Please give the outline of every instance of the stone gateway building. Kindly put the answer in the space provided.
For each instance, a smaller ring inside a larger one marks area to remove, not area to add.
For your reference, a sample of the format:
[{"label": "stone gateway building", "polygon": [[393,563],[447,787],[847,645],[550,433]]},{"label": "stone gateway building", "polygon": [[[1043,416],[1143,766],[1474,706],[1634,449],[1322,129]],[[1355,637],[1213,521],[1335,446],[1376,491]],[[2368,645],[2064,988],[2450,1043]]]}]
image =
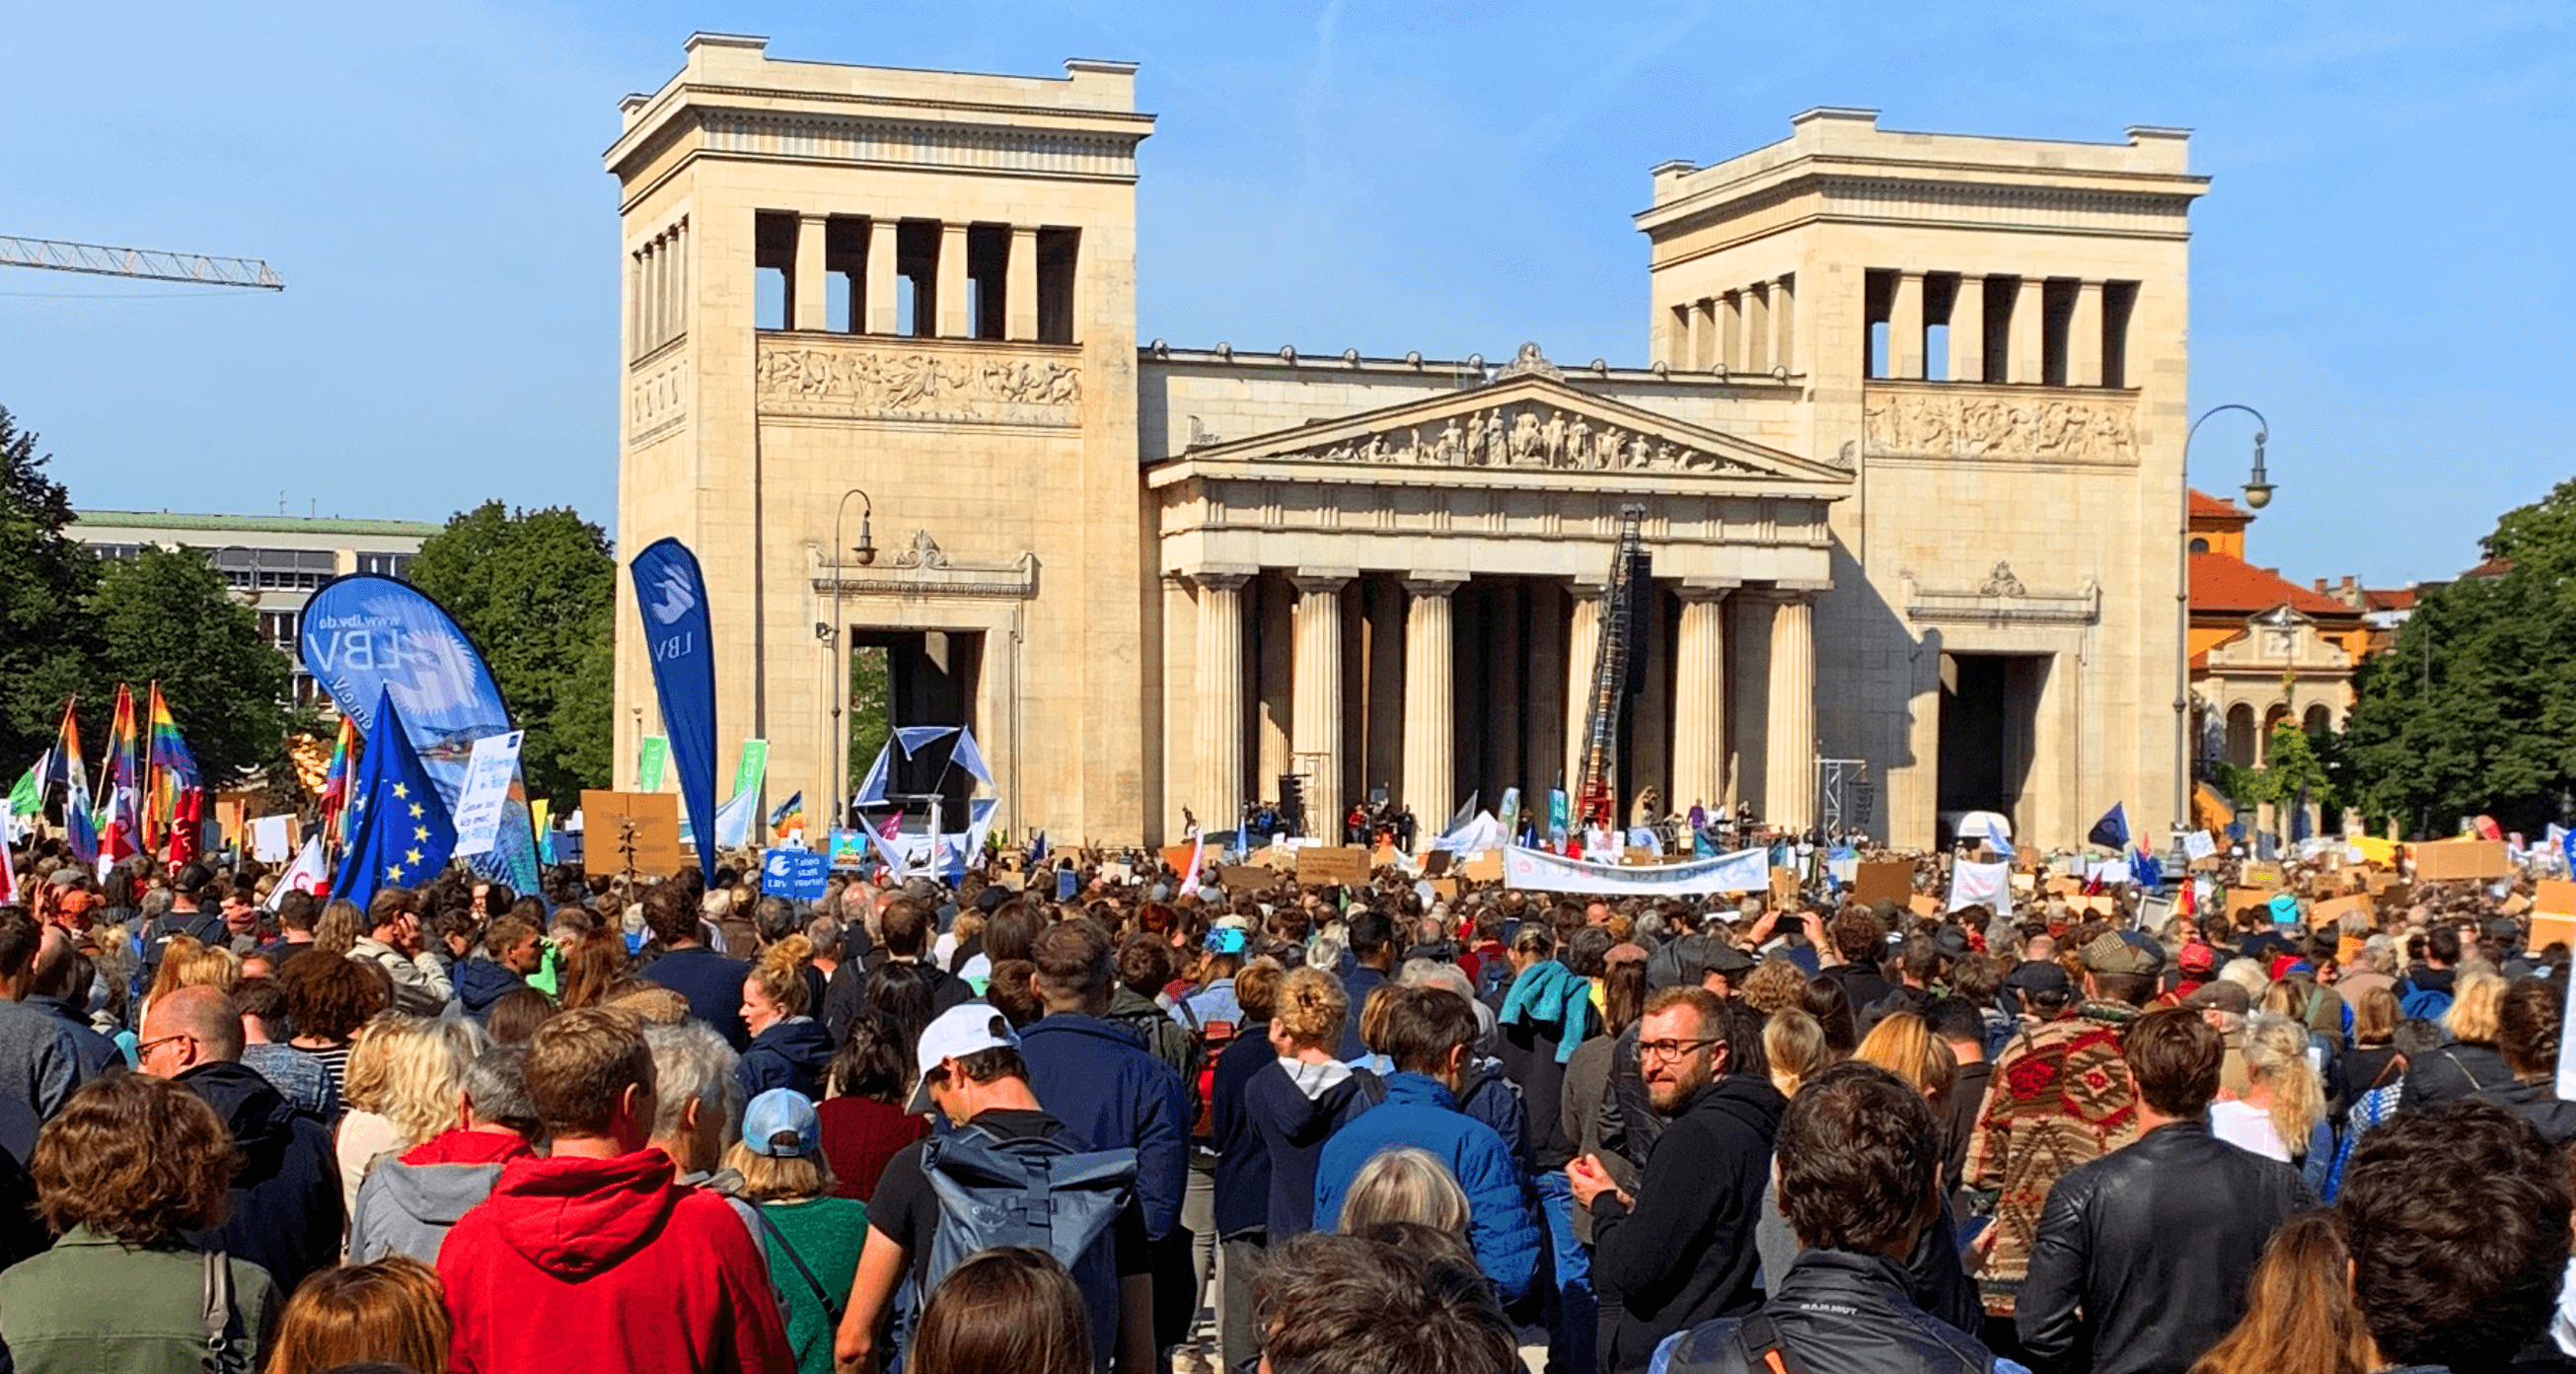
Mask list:
[{"label": "stone gateway building", "polygon": [[[846,798],[849,654],[884,647],[898,724],[971,724],[996,770],[1002,825],[1071,842],[1169,842],[1191,816],[1217,827],[1297,774],[1319,819],[1382,785],[1433,826],[1467,796],[1540,798],[1575,774],[1621,508],[1639,505],[1653,583],[1634,621],[1646,658],[1623,707],[1620,813],[1648,786],[1670,807],[1742,801],[1765,821],[1803,826],[1839,819],[1902,846],[1930,845],[1959,811],[1997,809],[2040,844],[2073,844],[2114,801],[2151,837],[2178,811],[2184,756],[2183,560],[2188,208],[2208,183],[2188,172],[2183,131],[2141,127],[2106,145],[1885,131],[1871,110],[1811,109],[1782,141],[1716,164],[1655,167],[1642,231],[1652,294],[1643,364],[1551,358],[1535,343],[1456,360],[1185,346],[1137,337],[1135,184],[1153,117],[1134,111],[1132,64],[1072,60],[1062,78],[981,76],[769,59],[761,39],[700,34],[658,92],[628,97],[606,165],[619,181],[625,280],[619,535],[628,548],[677,535],[705,564],[718,643],[720,738],[771,741],[770,797]],[[661,730],[635,609],[621,608],[617,674],[619,783],[633,786],[640,736]]]}]

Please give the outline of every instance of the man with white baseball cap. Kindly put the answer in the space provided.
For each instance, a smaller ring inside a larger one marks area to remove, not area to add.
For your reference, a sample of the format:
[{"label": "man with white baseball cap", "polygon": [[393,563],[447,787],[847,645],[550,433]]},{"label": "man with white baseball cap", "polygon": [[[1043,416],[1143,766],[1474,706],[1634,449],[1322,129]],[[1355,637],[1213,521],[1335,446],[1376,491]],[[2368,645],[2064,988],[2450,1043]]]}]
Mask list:
[{"label": "man with white baseball cap", "polygon": [[[1018,1035],[991,1005],[972,1001],[943,1012],[921,1033],[916,1050],[917,1078],[906,1108],[912,1112],[936,1112],[958,1131],[1008,1152],[1014,1143],[1045,1142],[1079,1153],[1091,1148],[1078,1134],[1044,1111],[1030,1086]],[[912,1144],[892,1158],[867,1205],[867,1234],[834,1350],[839,1368],[864,1367],[880,1346],[880,1328],[907,1273],[925,1299],[937,1283],[930,1269],[943,1211],[924,1159],[927,1141]],[[1093,1327],[1117,1333],[1115,1367],[1123,1374],[1147,1374],[1154,1366],[1151,1269],[1143,1213],[1131,1189],[1112,1227],[1097,1243],[1114,1245],[1116,1294],[1094,1304]]]}]

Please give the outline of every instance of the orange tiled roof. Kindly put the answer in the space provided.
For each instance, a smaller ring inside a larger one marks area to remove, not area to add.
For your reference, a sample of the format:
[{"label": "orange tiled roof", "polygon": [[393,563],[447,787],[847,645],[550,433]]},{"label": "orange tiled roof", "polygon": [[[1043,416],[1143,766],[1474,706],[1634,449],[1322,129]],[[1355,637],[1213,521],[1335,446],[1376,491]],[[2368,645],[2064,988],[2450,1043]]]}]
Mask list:
[{"label": "orange tiled roof", "polygon": [[2360,613],[2345,603],[2284,579],[2279,575],[2223,553],[2205,552],[2190,554],[2190,610],[2195,614],[2256,614],[2284,604],[2318,619],[2354,620]]},{"label": "orange tiled roof", "polygon": [[2231,500],[2212,496],[2193,488],[2189,493],[2190,508],[2189,515],[2193,518],[2232,518],[2251,522],[2252,514],[2238,506]]},{"label": "orange tiled roof", "polygon": [[2397,589],[2363,589],[2365,609],[2380,611],[2404,610],[2413,608],[2417,599],[2417,590],[2412,587]]}]

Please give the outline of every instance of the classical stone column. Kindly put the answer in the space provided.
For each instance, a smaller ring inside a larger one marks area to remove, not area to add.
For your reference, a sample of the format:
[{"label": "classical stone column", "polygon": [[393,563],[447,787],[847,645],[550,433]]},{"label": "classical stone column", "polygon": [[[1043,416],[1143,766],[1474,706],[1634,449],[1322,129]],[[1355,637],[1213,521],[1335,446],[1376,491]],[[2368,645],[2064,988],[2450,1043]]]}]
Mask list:
[{"label": "classical stone column", "polygon": [[1241,805],[1248,799],[1244,776],[1245,706],[1241,588],[1251,579],[1254,569],[1208,567],[1189,573],[1197,588],[1197,682],[1198,762],[1194,807],[1204,828],[1224,828],[1239,815]]},{"label": "classical stone column", "polygon": [[1949,317],[1949,379],[1953,381],[1976,382],[1984,380],[1984,277],[1963,274],[1958,280]]},{"label": "classical stone column", "polygon": [[794,262],[794,277],[790,292],[792,307],[791,327],[797,330],[819,332],[828,328],[828,292],[826,284],[826,253],[827,217],[817,214],[799,215]]},{"label": "classical stone column", "polygon": [[1764,285],[1757,283],[1743,291],[1744,311],[1744,347],[1743,370],[1750,374],[1765,374],[1770,366],[1771,325],[1768,293]]},{"label": "classical stone column", "polygon": [[896,219],[880,216],[871,219],[865,263],[865,333],[891,336],[897,332],[899,323],[898,273],[899,251]]},{"label": "classical stone column", "polygon": [[1294,598],[1280,577],[1264,577],[1258,584],[1259,638],[1255,672],[1258,701],[1259,776],[1255,781],[1259,797],[1278,801],[1278,777],[1291,771],[1291,724],[1294,702]]},{"label": "classical stone column", "polygon": [[1433,834],[1446,823],[1455,804],[1454,635],[1451,596],[1467,580],[1464,573],[1413,573],[1402,583],[1409,598],[1405,624],[1404,712],[1401,799],[1415,812],[1421,838]]},{"label": "classical stone column", "polygon": [[2103,384],[2103,281],[2087,280],[2078,285],[2068,324],[2067,347],[2068,351],[2067,384],[2077,386],[2099,386]]},{"label": "classical stone column", "polygon": [[1568,587],[1572,607],[1567,640],[1567,682],[1565,786],[1571,802],[1580,795],[1592,701],[1592,689],[1599,644],[1600,616],[1608,588],[1602,583],[1577,580]]},{"label": "classical stone column", "polygon": [[1724,293],[1717,303],[1719,336],[1716,365],[1729,373],[1739,373],[1743,370],[1743,345],[1744,323],[1743,293],[1731,291]]},{"label": "classical stone column", "polygon": [[1038,335],[1037,269],[1036,230],[1034,226],[1012,226],[1005,282],[1006,316],[1006,338],[1015,341],[1034,341]]},{"label": "classical stone column", "polygon": [[1899,274],[1891,309],[1888,340],[1888,376],[1897,379],[1922,379],[1925,375],[1925,346],[1924,281],[1922,273],[1909,271]]},{"label": "classical stone column", "polygon": [[1717,351],[1716,301],[1703,298],[1690,303],[1690,342],[1685,364],[1690,371],[1711,371],[1721,359]]},{"label": "classical stone column", "polygon": [[935,309],[937,338],[968,338],[973,336],[968,268],[968,224],[950,222],[942,224],[936,271]]},{"label": "classical stone column", "polygon": [[1295,610],[1296,642],[1293,718],[1293,770],[1307,773],[1307,804],[1310,833],[1338,840],[1345,808],[1343,777],[1345,763],[1341,591],[1356,575],[1356,569],[1300,567],[1291,576],[1300,595]]},{"label": "classical stone column", "polygon": [[1762,818],[1772,825],[1801,830],[1814,822],[1816,770],[1814,681],[1813,590],[1783,587],[1780,591],[1771,629],[1767,735],[1766,792]]},{"label": "classical stone column", "polygon": [[2024,276],[2017,279],[2009,324],[2008,373],[2006,380],[2016,384],[2038,384],[2044,380],[2044,279],[2034,276]]},{"label": "classical stone column", "polygon": [[1771,316],[1774,330],[1773,365],[1794,373],[1798,366],[1794,344],[1796,317],[1794,276],[1785,276],[1772,282],[1771,299]]},{"label": "classical stone column", "polygon": [[1713,809],[1725,803],[1726,689],[1725,598],[1733,583],[1710,580],[1690,580],[1677,585],[1681,614],[1675,646],[1676,664],[1671,753],[1672,794],[1667,800],[1670,809],[1685,812],[1696,802]]}]

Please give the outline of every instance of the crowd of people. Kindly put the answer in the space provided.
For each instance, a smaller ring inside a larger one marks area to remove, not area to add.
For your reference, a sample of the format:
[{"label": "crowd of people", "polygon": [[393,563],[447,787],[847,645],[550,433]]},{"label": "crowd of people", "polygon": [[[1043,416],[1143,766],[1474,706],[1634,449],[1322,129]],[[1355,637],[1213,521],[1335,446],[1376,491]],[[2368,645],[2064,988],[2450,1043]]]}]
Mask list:
[{"label": "crowd of people", "polygon": [[0,920],[0,1367],[31,1371],[524,1371],[1316,1374],[1705,1374],[1753,1370],[2355,1374],[2576,1368],[2570,1196],[2576,1106],[2555,1093],[2569,951],[2535,950],[2501,887],[2423,884],[2313,925],[2297,900],[2145,922],[2136,892],[2089,910],[2034,885],[2008,908],[1851,902],[1823,883],[1780,897],[1578,897],[1384,874],[1363,888],[1218,882],[1076,854],[1029,873],[1016,855],[953,884],[836,874],[819,902],[765,896],[734,867],[641,883],[559,869],[532,895],[455,872],[357,904],[285,891],[260,867],[132,861],[97,880],[40,843],[18,856],[22,898]]}]

